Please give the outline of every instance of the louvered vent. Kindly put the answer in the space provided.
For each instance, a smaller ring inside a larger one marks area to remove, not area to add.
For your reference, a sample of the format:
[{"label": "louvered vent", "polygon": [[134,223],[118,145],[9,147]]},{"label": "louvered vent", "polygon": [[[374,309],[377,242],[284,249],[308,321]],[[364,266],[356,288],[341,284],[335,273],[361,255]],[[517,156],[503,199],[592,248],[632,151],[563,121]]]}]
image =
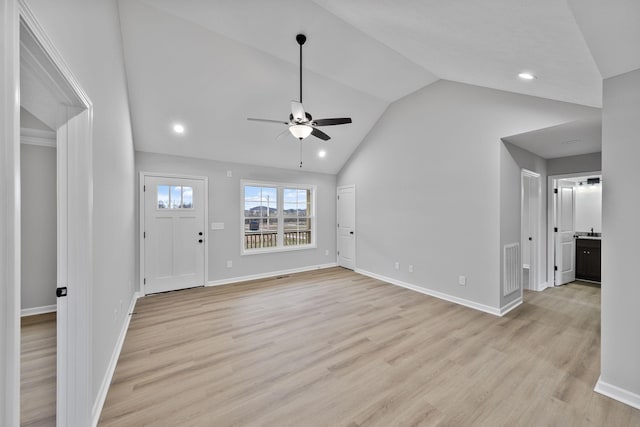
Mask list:
[{"label": "louvered vent", "polygon": [[521,277],[521,270],[519,258],[519,253],[520,247],[519,243],[513,243],[504,246],[503,263],[504,267],[503,284],[503,295],[506,296],[520,289]]}]

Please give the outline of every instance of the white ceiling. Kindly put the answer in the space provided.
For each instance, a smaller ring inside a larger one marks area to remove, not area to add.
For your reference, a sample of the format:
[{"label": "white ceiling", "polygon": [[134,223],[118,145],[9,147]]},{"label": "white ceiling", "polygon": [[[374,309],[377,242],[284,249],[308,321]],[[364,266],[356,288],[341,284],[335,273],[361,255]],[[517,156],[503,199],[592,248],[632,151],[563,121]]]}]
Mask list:
[{"label": "white ceiling", "polygon": [[503,140],[538,155],[543,158],[547,159],[577,155],[600,152],[602,144],[602,125],[600,117],[595,117],[589,120],[577,121],[503,138]]},{"label": "white ceiling", "polygon": [[[602,78],[599,69],[606,75],[640,67],[637,32],[640,15],[638,0],[570,0],[539,0],[534,2],[521,0],[352,0],[348,1],[328,0],[119,0],[135,145],[138,150],[287,168],[298,168],[297,142],[275,139],[285,125],[248,122],[247,117],[287,120],[290,100],[298,98],[298,48],[294,36],[301,31],[309,37],[304,49],[304,106],[315,118],[352,116],[352,125],[323,128],[333,139],[323,144],[313,137],[304,140],[305,170],[336,174],[390,103],[433,82],[444,79],[590,106],[601,106]],[[187,132],[180,137],[169,131],[174,121],[184,122]],[[518,80],[517,73],[524,70],[532,71],[538,78],[529,82]],[[315,154],[321,148],[327,149],[327,158],[319,159]],[[542,132],[545,148],[555,138],[545,136],[550,131]],[[537,148],[554,157],[559,151]],[[574,132],[580,132],[575,125],[566,125]]]}]

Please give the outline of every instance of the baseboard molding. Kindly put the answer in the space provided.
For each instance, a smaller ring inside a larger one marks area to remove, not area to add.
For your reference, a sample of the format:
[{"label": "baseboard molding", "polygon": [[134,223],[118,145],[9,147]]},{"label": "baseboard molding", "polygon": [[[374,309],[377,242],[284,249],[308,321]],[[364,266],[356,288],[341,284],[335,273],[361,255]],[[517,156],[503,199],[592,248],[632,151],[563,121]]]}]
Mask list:
[{"label": "baseboard molding", "polygon": [[92,426],[96,427],[98,423],[107,395],[126,336],[130,322],[137,300],[142,295],[136,291],[132,297],[126,318],[121,330],[109,363],[107,370],[100,387],[99,392],[92,409]]},{"label": "baseboard molding", "polygon": [[287,274],[291,274],[315,270],[336,267],[338,263],[331,263],[309,266],[292,269],[275,271],[257,274],[217,280],[208,282],[207,286],[217,286],[236,283],[273,277]]},{"label": "baseboard molding", "polygon": [[469,300],[457,297],[437,291],[421,287],[398,280],[360,269],[353,270],[357,273],[383,281],[398,286],[444,300],[497,316],[501,316],[501,313],[500,309],[482,304]]},{"label": "baseboard molding", "polygon": [[57,307],[54,303],[54,305],[41,306],[41,307],[26,308],[21,310],[21,317],[29,316],[48,313],[55,312],[57,311]]},{"label": "baseboard molding", "polygon": [[500,308],[499,312],[499,316],[503,316],[519,306],[523,303],[523,299],[524,298],[520,297],[515,300],[511,302]]},{"label": "baseboard molding", "polygon": [[601,394],[621,402],[637,409],[640,409],[640,395],[621,388],[605,382],[600,378],[599,378],[594,389],[597,393]]}]

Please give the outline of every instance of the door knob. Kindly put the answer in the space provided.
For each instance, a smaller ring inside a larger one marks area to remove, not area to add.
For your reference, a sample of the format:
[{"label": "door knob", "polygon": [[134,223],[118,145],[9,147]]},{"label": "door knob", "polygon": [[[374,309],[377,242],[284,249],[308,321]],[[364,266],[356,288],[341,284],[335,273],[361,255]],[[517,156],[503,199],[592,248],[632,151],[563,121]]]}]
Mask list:
[{"label": "door knob", "polygon": [[203,239],[199,239],[198,241],[199,243],[203,243]]},{"label": "door knob", "polygon": [[203,234],[203,232],[199,232],[198,235],[202,236]]},{"label": "door knob", "polygon": [[350,234],[353,235],[354,233],[354,231],[350,231]]}]

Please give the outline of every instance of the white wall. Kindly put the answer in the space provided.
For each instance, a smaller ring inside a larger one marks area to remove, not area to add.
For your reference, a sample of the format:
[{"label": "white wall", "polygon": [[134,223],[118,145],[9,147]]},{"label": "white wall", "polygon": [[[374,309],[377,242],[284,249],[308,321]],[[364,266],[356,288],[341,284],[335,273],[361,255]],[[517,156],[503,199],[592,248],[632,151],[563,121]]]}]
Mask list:
[{"label": "white wall", "polygon": [[640,177],[637,164],[640,157],[640,145],[638,141],[640,134],[640,69],[632,72],[604,80],[603,119],[603,161],[602,166],[604,191],[603,196],[602,283],[602,330],[601,375],[600,382],[617,387],[622,390],[614,390],[619,394],[630,393],[627,397],[634,400],[635,405],[640,408],[640,334],[636,331],[640,321],[640,290],[637,267],[640,256],[640,228],[638,224],[638,213],[640,209]]},{"label": "white wall", "polygon": [[576,232],[590,232],[592,227],[594,232],[602,233],[602,184],[595,184],[591,185],[585,184],[576,187],[575,212]]},{"label": "white wall", "polygon": [[134,290],[135,235],[134,156],[120,28],[116,2],[112,0],[61,0],[54,2],[47,0],[27,0],[35,15],[75,75],[93,103],[94,207],[94,271],[92,319],[93,326],[92,363],[92,401],[96,399],[118,337],[125,320],[127,308]]},{"label": "white wall", "polygon": [[[393,103],[368,135],[338,175],[338,185],[357,184],[357,268],[497,309],[505,303],[500,296],[502,244],[520,241],[520,172],[501,142],[502,137],[575,120],[585,107],[446,81],[439,81]],[[458,275],[467,275],[467,286],[458,286]],[[415,266],[413,274],[406,269],[409,263]],[[394,261],[400,261],[400,271],[394,269]]]},{"label": "white wall", "polygon": [[[209,216],[208,220],[209,234],[209,282],[218,282],[234,278],[333,263],[336,259],[336,177],[332,175],[262,167],[200,159],[141,152],[136,152],[136,172],[156,172],[187,175],[206,176],[209,180]],[[241,179],[258,180],[276,182],[310,184],[317,185],[316,204],[317,248],[295,251],[241,256],[240,214],[241,210]],[[224,230],[210,230],[211,222],[221,222],[225,224]],[[232,260],[233,268],[227,268],[225,263]],[[227,171],[232,171],[232,177],[227,177]]]},{"label": "white wall", "polygon": [[57,304],[55,295],[57,272],[57,201],[56,148],[21,144],[21,239],[22,243],[21,254],[21,308],[25,309],[49,306]]},{"label": "white wall", "polygon": [[552,159],[547,160],[547,172],[549,176],[554,175],[569,174],[587,172],[596,172],[601,170],[602,160],[602,153],[592,153],[590,154],[578,155]]}]

